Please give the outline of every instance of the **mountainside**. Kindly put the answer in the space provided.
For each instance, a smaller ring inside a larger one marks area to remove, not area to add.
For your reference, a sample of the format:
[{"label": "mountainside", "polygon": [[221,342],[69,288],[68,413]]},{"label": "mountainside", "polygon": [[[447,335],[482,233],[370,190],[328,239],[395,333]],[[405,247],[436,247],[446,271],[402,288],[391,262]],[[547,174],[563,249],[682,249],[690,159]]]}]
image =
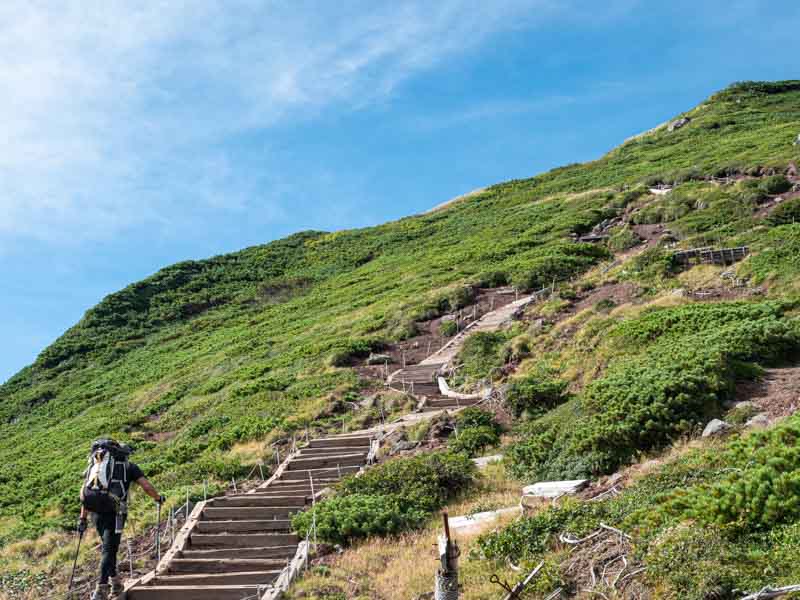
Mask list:
[{"label": "mountainside", "polygon": [[[740,379],[756,379],[761,367],[787,360],[800,350],[797,301],[800,290],[800,199],[797,194],[800,123],[800,81],[735,84],[682,115],[679,127],[665,126],[632,139],[593,162],[563,167],[532,178],[498,184],[434,211],[371,228],[330,233],[307,232],[228,255],[173,265],[104,299],[31,364],[0,387],[0,545],[72,525],[77,512],[76,493],[89,441],[104,434],[135,442],[136,460],[168,496],[210,479],[213,489],[247,473],[256,459],[271,455],[270,444],[311,428],[340,430],[362,422],[357,411],[346,407],[377,385],[359,376],[361,365],[370,352],[395,351],[434,318],[472,305],[481,289],[510,285],[523,292],[550,286],[562,292],[538,309],[543,320],[560,314],[554,327],[526,337],[527,350],[516,359],[517,378],[563,381],[574,396],[533,411],[521,400],[519,415],[527,417],[509,451],[511,473],[523,480],[606,475],[689,434],[719,412]],[[746,246],[750,255],[728,275],[760,290],[750,295],[721,286],[718,272],[678,269],[672,255],[678,248]],[[495,352],[521,333],[517,330],[463,356],[462,385],[497,376],[486,365],[504,366],[508,357]],[[638,297],[658,301],[633,315],[612,310],[631,299],[628,288]],[[582,310],[608,299],[600,320]],[[677,297],[670,289],[697,290],[700,295]],[[670,194],[652,194],[651,186],[674,186]],[[591,296],[594,286],[609,291],[608,297]],[[671,239],[661,240],[663,223],[669,223]],[[634,256],[626,253],[643,242],[647,248]],[[581,300],[570,306],[570,292]]]}]

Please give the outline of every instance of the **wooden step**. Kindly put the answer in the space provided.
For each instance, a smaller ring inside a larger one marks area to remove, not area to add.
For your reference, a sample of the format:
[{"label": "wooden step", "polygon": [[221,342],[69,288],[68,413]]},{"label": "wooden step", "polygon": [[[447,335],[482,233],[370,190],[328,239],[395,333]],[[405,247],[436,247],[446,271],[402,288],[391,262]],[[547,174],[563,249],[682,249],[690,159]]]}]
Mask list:
[{"label": "wooden step", "polygon": [[215,498],[209,502],[211,506],[215,508],[238,507],[301,507],[305,505],[305,494],[288,493],[284,495],[264,494],[254,493],[252,494],[245,494]]},{"label": "wooden step", "polygon": [[312,439],[309,443],[310,448],[336,447],[360,447],[364,446],[369,447],[371,443],[372,438],[367,436],[359,436],[357,437],[337,437]]},{"label": "wooden step", "polygon": [[280,518],[287,518],[300,510],[299,507],[273,506],[261,507],[208,507],[203,510],[201,520],[254,520]]},{"label": "wooden step", "polygon": [[195,530],[201,533],[218,533],[227,532],[231,533],[246,532],[260,532],[273,531],[288,532],[291,527],[291,522],[287,519],[265,519],[263,520],[204,520],[198,521]]},{"label": "wooden step", "polygon": [[286,564],[286,560],[276,559],[242,559],[212,558],[194,559],[174,558],[168,565],[167,570],[168,574],[226,573],[231,572],[281,570]]},{"label": "wooden step", "polygon": [[138,586],[131,589],[127,592],[127,600],[242,600],[246,598],[258,598],[259,586],[253,585],[239,585],[221,586],[217,585],[201,586],[175,586]]},{"label": "wooden step", "polygon": [[284,546],[299,543],[299,539],[297,535],[293,533],[249,534],[225,535],[227,534],[203,534],[193,533],[190,537],[190,549],[225,548],[234,548],[239,547],[243,548]]},{"label": "wooden step", "polygon": [[149,585],[159,586],[220,585],[265,585],[274,581],[281,574],[281,569],[263,571],[248,571],[225,573],[198,573],[175,575],[165,575],[157,576]]},{"label": "wooden step", "polygon": [[369,451],[369,447],[344,447],[341,446],[337,447],[307,448],[299,450],[298,458],[324,457],[334,455],[357,454],[361,456],[366,456]]},{"label": "wooden step", "polygon": [[481,399],[473,399],[469,400],[449,398],[442,398],[428,399],[425,406],[455,408],[461,407],[472,406],[479,403]]},{"label": "wooden step", "polygon": [[355,465],[359,466],[365,463],[364,455],[359,454],[347,454],[343,455],[337,455],[321,457],[299,458],[290,461],[286,470],[305,470],[332,467],[340,466],[342,467]]},{"label": "wooden step", "polygon": [[315,480],[319,477],[332,478],[336,478],[341,474],[342,476],[357,472],[361,467],[357,465],[351,466],[343,466],[339,468],[327,468],[295,470],[286,470],[281,476],[281,481],[290,481],[307,480],[310,474]]},{"label": "wooden step", "polygon": [[179,558],[215,558],[264,559],[271,558],[280,559],[284,559],[293,557],[297,550],[297,545],[288,545],[284,546],[263,547],[243,548],[227,548],[207,550],[183,550],[180,554]]}]

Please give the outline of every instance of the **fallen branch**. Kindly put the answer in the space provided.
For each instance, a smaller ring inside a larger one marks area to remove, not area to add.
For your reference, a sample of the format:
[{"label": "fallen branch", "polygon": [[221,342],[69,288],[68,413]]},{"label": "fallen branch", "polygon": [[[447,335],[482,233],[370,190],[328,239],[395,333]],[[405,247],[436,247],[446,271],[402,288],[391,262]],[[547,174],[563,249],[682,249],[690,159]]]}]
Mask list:
[{"label": "fallen branch", "polygon": [[800,592],[800,585],[791,585],[779,588],[773,588],[768,586],[757,592],[748,595],[740,600],[764,600],[772,598],[776,598],[793,592]]}]

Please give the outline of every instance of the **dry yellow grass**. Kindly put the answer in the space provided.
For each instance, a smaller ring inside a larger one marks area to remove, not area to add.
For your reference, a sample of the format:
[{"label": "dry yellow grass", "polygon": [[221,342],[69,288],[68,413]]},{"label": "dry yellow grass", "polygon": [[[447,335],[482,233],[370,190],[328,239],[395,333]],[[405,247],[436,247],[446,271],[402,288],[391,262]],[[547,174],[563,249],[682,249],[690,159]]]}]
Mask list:
[{"label": "dry yellow grass", "polygon": [[[289,598],[350,599],[390,600],[395,599],[411,600],[424,593],[432,591],[437,562],[436,540],[441,531],[441,520],[437,514],[425,528],[419,531],[391,537],[370,539],[335,556],[326,558],[324,565],[313,566],[303,579],[293,586]],[[502,464],[486,467],[479,482],[468,495],[451,503],[446,509],[450,515],[456,516],[518,505],[520,497],[520,483],[508,480]],[[488,580],[495,571],[502,578],[514,582],[521,576],[506,566],[498,567],[487,562],[468,558],[478,534],[455,536],[461,552],[460,579],[463,589],[461,596],[464,600],[495,599],[504,591]],[[505,525],[516,517],[511,514],[496,521],[489,529]]]}]

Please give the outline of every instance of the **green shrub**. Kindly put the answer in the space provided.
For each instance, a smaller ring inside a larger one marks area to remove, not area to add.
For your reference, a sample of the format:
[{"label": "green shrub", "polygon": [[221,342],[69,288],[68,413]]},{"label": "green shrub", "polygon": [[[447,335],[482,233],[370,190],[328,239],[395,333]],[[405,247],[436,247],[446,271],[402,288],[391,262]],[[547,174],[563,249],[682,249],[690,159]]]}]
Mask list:
[{"label": "green shrub", "polygon": [[499,434],[502,429],[492,412],[473,406],[466,408],[457,414],[456,419],[456,424],[460,429],[464,429],[482,427],[487,427]]},{"label": "green shrub", "polygon": [[776,195],[789,191],[792,187],[792,183],[783,175],[774,175],[763,179],[759,185],[759,187],[765,194]]},{"label": "green shrub", "polygon": [[612,234],[607,243],[610,249],[616,252],[621,252],[629,249],[639,244],[641,240],[637,234],[627,225],[619,228]]},{"label": "green shrub", "polygon": [[342,496],[335,496],[318,503],[314,508],[297,514],[292,519],[293,529],[301,536],[309,534],[315,521],[318,538],[331,543],[348,544],[354,540],[375,535],[384,535],[396,533],[421,525],[429,514],[396,495],[350,494]]},{"label": "green shrub", "polygon": [[477,332],[467,338],[458,355],[458,359],[462,367],[459,374],[468,378],[477,379],[485,378],[494,370],[505,365],[509,357],[509,350],[507,346],[508,333],[502,332]]},{"label": "green shrub", "polygon": [[439,332],[441,336],[446,337],[451,337],[455,335],[458,331],[458,323],[454,320],[440,322],[439,327]]},{"label": "green shrub", "polygon": [[403,498],[421,510],[432,511],[438,509],[449,499],[464,489],[473,481],[474,465],[468,458],[460,454],[448,452],[425,454],[413,457],[393,459],[368,470],[359,477],[349,476],[342,480],[338,487],[340,494],[396,495]]},{"label": "green shrub", "polygon": [[499,441],[499,436],[492,427],[480,426],[459,430],[455,436],[449,440],[448,447],[451,451],[459,453],[466,453],[466,455],[472,457],[476,456],[488,448],[496,445]]},{"label": "green shrub", "polygon": [[599,301],[595,304],[594,308],[596,312],[608,312],[616,306],[616,302],[608,298],[606,298]]},{"label": "green shrub", "polygon": [[566,400],[567,383],[553,378],[546,373],[540,373],[521,378],[513,379],[509,384],[506,391],[505,400],[506,407],[514,416],[519,417],[525,414],[532,416],[538,415],[560,404]]},{"label": "green shrub", "polygon": [[720,303],[713,305],[692,305],[656,310],[617,325],[609,333],[610,342],[624,352],[619,358],[612,362],[603,376],[589,384],[569,414],[537,420],[523,428],[521,440],[507,451],[512,472],[519,477],[552,478],[574,478],[612,472],[639,453],[663,447],[677,437],[690,433],[713,415],[720,414],[722,402],[729,396],[735,380],[744,372],[740,364],[755,361],[774,362],[796,354],[800,346],[800,327],[783,317],[781,304]]},{"label": "green shrub", "polygon": [[778,205],[767,218],[767,222],[771,225],[775,226],[789,224],[800,223],[800,198],[794,198]]},{"label": "green shrub", "polygon": [[745,465],[741,472],[735,471],[711,486],[698,488],[690,494],[688,499],[678,498],[676,502],[678,506],[687,504],[686,515],[702,521],[733,526],[747,530],[767,529],[779,524],[795,522],[800,518],[800,421],[795,418],[770,430],[755,433],[733,443],[726,458],[726,463]]}]

